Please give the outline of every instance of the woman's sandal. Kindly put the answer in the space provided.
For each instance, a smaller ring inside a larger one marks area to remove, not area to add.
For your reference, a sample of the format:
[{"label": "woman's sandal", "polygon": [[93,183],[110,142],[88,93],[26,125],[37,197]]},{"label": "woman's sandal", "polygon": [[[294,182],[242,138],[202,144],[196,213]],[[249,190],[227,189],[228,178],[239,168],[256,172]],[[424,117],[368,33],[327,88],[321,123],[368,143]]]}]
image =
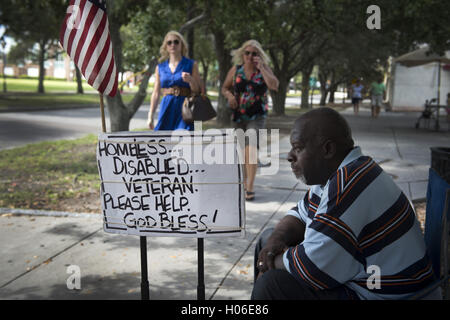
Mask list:
[{"label": "woman's sandal", "polygon": [[246,191],[245,199],[248,201],[250,201],[254,200],[255,196],[255,192]]}]

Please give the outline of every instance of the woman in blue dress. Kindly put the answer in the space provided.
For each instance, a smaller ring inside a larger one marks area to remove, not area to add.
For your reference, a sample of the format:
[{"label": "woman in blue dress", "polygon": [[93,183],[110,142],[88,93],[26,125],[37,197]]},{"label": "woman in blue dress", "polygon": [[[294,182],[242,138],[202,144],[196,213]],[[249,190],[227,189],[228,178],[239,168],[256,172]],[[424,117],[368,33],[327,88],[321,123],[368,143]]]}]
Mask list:
[{"label": "woman in blue dress", "polygon": [[[171,31],[166,34],[160,50],[160,62],[155,70],[155,80],[154,89],[151,97],[149,114],[148,115],[148,125],[151,130],[176,130],[180,129],[193,130],[193,125],[186,124],[182,118],[182,106],[186,97],[193,92],[199,92],[201,82],[197,64],[194,60],[186,58],[188,50],[187,44],[182,35],[175,31]],[[154,124],[154,115],[162,93],[163,96],[156,126]]]}]

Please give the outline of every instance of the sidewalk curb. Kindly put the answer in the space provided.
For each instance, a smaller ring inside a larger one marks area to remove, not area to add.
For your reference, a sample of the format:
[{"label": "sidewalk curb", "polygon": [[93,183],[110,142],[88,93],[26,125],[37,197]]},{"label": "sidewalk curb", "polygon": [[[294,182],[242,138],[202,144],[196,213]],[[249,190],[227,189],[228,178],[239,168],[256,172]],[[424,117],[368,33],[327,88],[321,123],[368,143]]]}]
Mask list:
[{"label": "sidewalk curb", "polygon": [[9,214],[17,216],[23,215],[36,216],[60,217],[73,217],[94,218],[98,218],[102,217],[100,213],[79,213],[59,211],[41,210],[22,209],[8,208],[0,208],[0,215],[5,215]]},{"label": "sidewalk curb", "polygon": [[17,108],[9,107],[5,109],[0,109],[0,113],[7,113],[24,112],[28,112],[49,111],[55,111],[75,109],[92,108],[99,108],[99,104],[88,104],[84,105],[69,105],[57,107],[43,107],[29,108],[19,107]]}]

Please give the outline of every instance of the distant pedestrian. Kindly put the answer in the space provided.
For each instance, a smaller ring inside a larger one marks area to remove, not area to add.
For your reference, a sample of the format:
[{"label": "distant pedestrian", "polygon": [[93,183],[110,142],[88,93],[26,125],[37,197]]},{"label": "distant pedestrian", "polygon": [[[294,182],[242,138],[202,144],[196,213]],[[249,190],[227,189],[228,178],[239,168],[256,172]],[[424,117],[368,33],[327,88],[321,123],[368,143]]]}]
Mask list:
[{"label": "distant pedestrian", "polygon": [[351,92],[352,102],[354,110],[354,114],[357,115],[358,115],[360,103],[362,99],[362,92],[364,88],[364,87],[359,79],[358,80],[357,78],[356,83],[352,84],[351,89],[350,87]]},{"label": "distant pedestrian", "polygon": [[[182,106],[186,97],[193,92],[201,92],[201,83],[197,63],[193,60],[187,58],[188,48],[186,41],[181,34],[175,31],[171,31],[166,34],[160,50],[160,62],[155,70],[155,80],[154,89],[151,97],[149,114],[148,115],[148,123],[149,129],[160,130],[173,130],[182,129],[193,130],[193,125],[184,123],[182,116]],[[161,92],[163,94],[158,119],[158,123],[154,126],[154,116],[159,100]]]},{"label": "distant pedestrian", "polygon": [[[254,40],[248,40],[238,49],[232,52],[234,65],[229,71],[222,87],[222,94],[227,98],[230,108],[233,109],[233,121],[236,129],[249,130],[254,130],[258,138],[258,130],[265,128],[265,120],[268,110],[268,89],[277,91],[279,82],[268,65],[269,59],[258,41]],[[255,145],[251,140],[245,145],[244,185],[246,192],[246,200],[250,201],[254,199],[255,195],[253,188],[257,169],[256,155],[258,146],[258,141]],[[253,164],[251,159],[255,159]]]},{"label": "distant pedestrian", "polygon": [[385,92],[387,91],[383,82],[383,78],[380,76],[377,81],[372,83],[370,91],[371,95],[371,101],[372,117],[376,118],[379,115],[381,106],[386,97]]}]

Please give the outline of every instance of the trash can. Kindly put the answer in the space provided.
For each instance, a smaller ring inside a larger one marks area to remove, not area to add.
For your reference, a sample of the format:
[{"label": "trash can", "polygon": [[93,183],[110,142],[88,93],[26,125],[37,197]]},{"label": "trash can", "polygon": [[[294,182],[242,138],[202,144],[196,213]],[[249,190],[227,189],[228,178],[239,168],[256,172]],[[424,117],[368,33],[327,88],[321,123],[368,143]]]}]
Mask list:
[{"label": "trash can", "polygon": [[435,170],[439,175],[441,177],[448,183],[450,183],[450,147],[431,147],[431,168]]},{"label": "trash can", "polygon": [[[447,191],[450,187],[450,147],[431,147],[431,168],[435,171],[434,175],[439,175],[440,185],[435,178],[434,184],[429,182],[427,194],[427,217],[431,214],[443,212],[444,217],[443,222],[447,224],[448,232],[447,239],[445,236],[441,239],[441,246],[447,247],[447,255],[445,255],[445,251],[441,250],[440,260],[441,258],[441,275],[447,275],[450,271],[448,264],[444,261],[443,257],[450,257],[450,211],[449,204],[446,203]],[[444,297],[448,300],[450,288],[446,286],[448,292],[443,292]],[[434,195],[432,195],[431,189],[434,188]],[[430,177],[431,179],[432,170],[430,170]],[[445,268],[449,268],[446,273]],[[443,211],[447,209],[447,213]],[[435,233],[439,233],[437,229]],[[437,250],[432,248],[429,250]],[[447,245],[446,243],[442,241],[447,241]],[[427,218],[425,223],[427,223]]]}]

